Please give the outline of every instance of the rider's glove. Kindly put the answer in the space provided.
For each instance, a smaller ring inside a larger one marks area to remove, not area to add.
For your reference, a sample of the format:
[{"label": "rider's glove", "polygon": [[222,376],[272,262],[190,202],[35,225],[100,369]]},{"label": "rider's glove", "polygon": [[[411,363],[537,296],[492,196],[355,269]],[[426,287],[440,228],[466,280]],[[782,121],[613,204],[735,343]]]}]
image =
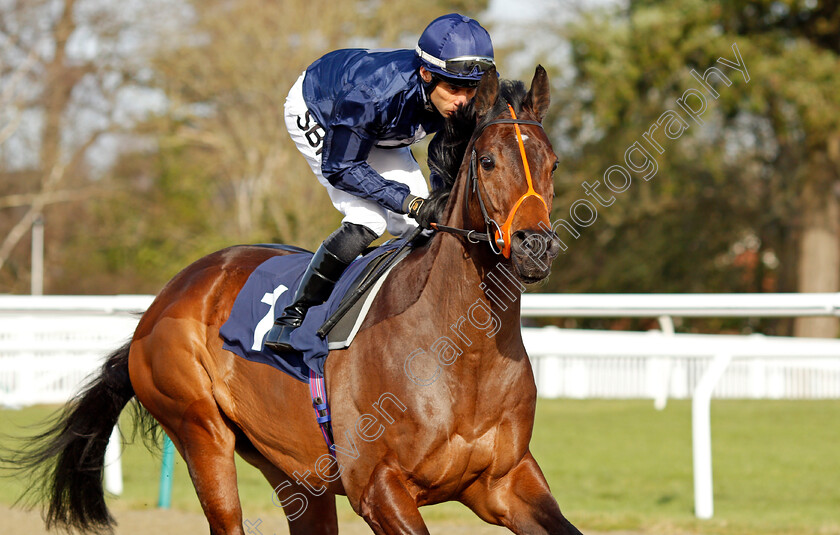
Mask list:
[{"label": "rider's glove", "polygon": [[403,209],[408,216],[416,220],[421,227],[427,229],[431,228],[430,224],[436,221],[436,215],[431,204],[427,199],[409,194],[403,204]]}]

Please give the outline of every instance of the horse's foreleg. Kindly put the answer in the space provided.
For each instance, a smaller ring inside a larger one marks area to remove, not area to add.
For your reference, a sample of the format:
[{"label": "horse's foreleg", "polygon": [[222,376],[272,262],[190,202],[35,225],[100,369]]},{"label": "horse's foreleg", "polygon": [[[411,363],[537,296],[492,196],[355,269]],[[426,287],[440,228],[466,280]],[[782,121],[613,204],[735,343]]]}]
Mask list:
[{"label": "horse's foreleg", "polygon": [[381,462],[375,469],[361,495],[359,512],[375,533],[392,535],[401,534],[430,534],[420,514],[415,500],[406,487],[404,475],[399,470]]},{"label": "horse's foreleg", "polygon": [[529,452],[519,464],[501,478],[481,478],[468,488],[461,500],[484,520],[491,523],[505,526],[515,533],[533,534],[581,535],[580,531],[571,524],[562,514],[558,504],[551,494],[547,483],[538,465]]}]

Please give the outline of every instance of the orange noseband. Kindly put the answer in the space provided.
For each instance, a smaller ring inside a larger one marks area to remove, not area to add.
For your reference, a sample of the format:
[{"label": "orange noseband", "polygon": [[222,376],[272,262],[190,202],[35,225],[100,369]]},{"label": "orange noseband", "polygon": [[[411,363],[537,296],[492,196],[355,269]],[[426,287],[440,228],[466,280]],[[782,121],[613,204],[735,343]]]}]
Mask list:
[{"label": "orange noseband", "polygon": [[[515,203],[503,225],[495,231],[496,243],[501,249],[501,254],[506,258],[510,258],[511,238],[511,228],[516,212],[524,201],[529,197],[535,197],[541,201],[546,211],[546,222],[548,222],[549,215],[549,208],[544,198],[534,190],[530,169],[525,150],[523,137],[518,123],[513,123],[515,128],[516,134],[524,169],[528,189]],[[508,104],[509,109],[513,120],[517,120],[513,107]],[[502,241],[501,246],[498,241]]]},{"label": "orange noseband", "polygon": [[477,158],[474,141],[470,159],[469,174],[470,187],[476,194],[487,231],[487,233],[447,226],[436,223],[432,223],[431,227],[435,230],[451,233],[463,236],[472,243],[487,241],[494,253],[502,255],[506,258],[510,258],[511,246],[511,227],[517,211],[525,200],[530,197],[535,197],[541,201],[545,210],[545,223],[549,222],[549,208],[547,203],[541,195],[535,191],[522,136],[520,125],[524,124],[542,127],[541,123],[537,121],[517,119],[512,106],[508,104],[511,115],[511,119],[497,119],[489,122],[482,126],[480,130],[474,134],[476,141],[484,129],[492,125],[503,124],[513,124],[515,129],[528,187],[526,192],[517,200],[508,215],[503,225],[499,225],[487,212],[478,182],[478,175],[476,162]]}]

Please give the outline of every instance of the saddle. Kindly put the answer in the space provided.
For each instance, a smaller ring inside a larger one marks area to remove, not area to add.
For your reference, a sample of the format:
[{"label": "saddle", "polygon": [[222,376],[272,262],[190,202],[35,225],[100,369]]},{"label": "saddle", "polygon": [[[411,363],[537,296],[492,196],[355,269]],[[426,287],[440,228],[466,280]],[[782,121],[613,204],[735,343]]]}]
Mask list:
[{"label": "saddle", "polygon": [[[323,376],[324,362],[330,350],[349,347],[360,328],[375,297],[393,267],[411,252],[406,238],[389,242],[368,252],[353,262],[340,278],[327,302],[310,308],[300,328],[296,329],[291,338],[292,345],[297,351],[279,355],[263,348],[264,338],[274,321],[291,301],[301,277],[313,253],[306,250],[287,246],[263,245],[295,253],[270,258],[254,270],[237,296],[228,319],[220,330],[224,348],[248,360],[268,364],[303,382],[310,382],[310,370]],[[339,309],[344,314],[339,318],[333,316]],[[351,307],[347,301],[352,299],[356,300]],[[332,321],[325,325],[332,316]]]},{"label": "saddle", "polygon": [[[328,338],[328,346],[330,350],[349,347],[367,315],[373,300],[392,269],[404,258],[410,253],[411,249],[406,248],[399,250],[395,249],[386,251],[378,255],[370,261],[347,289],[339,302],[336,311],[347,309],[340,318],[336,318],[334,323],[330,324],[328,319],[319,330],[319,334],[326,334]],[[385,272],[379,269],[388,264]]]}]

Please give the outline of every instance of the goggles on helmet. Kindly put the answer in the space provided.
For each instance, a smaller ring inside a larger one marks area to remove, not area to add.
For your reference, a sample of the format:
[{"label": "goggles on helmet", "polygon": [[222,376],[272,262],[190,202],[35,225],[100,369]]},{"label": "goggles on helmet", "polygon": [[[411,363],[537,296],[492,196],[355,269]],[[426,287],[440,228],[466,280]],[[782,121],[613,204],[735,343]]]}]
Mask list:
[{"label": "goggles on helmet", "polygon": [[421,59],[441,69],[448,75],[457,78],[475,76],[479,76],[491,67],[495,65],[493,58],[480,56],[461,56],[445,60],[439,59],[425,52],[418,46],[416,51]]}]

